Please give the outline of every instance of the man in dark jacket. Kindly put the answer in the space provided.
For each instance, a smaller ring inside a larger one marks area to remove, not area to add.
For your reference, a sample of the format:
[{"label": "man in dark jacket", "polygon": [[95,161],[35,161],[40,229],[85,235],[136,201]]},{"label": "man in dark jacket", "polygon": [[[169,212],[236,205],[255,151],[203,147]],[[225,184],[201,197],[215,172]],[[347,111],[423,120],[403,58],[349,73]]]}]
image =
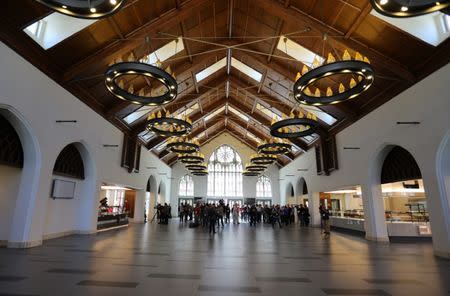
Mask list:
[{"label": "man in dark jacket", "polygon": [[208,206],[207,212],[207,216],[209,223],[209,233],[215,233],[215,226],[217,215],[215,205],[212,204]]}]

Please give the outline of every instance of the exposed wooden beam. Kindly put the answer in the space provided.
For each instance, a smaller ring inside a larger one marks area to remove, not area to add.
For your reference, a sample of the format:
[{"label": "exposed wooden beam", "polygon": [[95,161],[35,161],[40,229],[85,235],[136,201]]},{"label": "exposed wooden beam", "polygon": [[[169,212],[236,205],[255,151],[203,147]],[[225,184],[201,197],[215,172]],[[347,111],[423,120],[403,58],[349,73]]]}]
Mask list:
[{"label": "exposed wooden beam", "polygon": [[369,3],[367,3],[364,7],[360,14],[359,14],[357,18],[352,24],[345,34],[345,39],[349,39],[355,30],[357,30],[360,25],[371,11],[372,9],[372,5]]},{"label": "exposed wooden beam", "polygon": [[233,12],[234,0],[228,0],[228,4],[229,8],[228,13],[228,37],[231,38],[233,33],[233,29],[232,31],[233,25]]},{"label": "exposed wooden beam", "polygon": [[[279,41],[279,38],[274,38],[272,42],[271,48],[269,54],[267,58],[267,62],[270,63],[272,59],[272,57],[274,53],[276,48]],[[276,31],[275,36],[280,36],[282,32],[283,28],[284,22],[282,19],[278,19]]]},{"label": "exposed wooden beam", "polygon": [[[193,61],[193,60],[190,48],[188,43],[185,38],[182,38],[182,41],[187,54],[189,59],[189,61],[192,65]],[[183,21],[182,20],[179,24],[182,37],[187,37],[186,35],[186,31],[185,26]]]},{"label": "exposed wooden beam", "polygon": [[116,40],[107,45],[68,68],[64,74],[64,80],[68,81],[81,74],[88,68],[92,69],[98,73],[103,72],[106,65],[116,58],[130,52],[132,50],[143,44],[145,37],[152,36],[156,36],[158,32],[165,31],[169,28],[173,27],[188,18],[202,7],[211,3],[209,0],[189,0],[181,3],[179,10],[175,8],[158,17],[153,19],[131,32],[125,36],[126,40]]},{"label": "exposed wooden beam", "polygon": [[310,27],[312,31],[321,34],[328,33],[328,42],[336,45],[341,48],[349,48],[360,52],[369,57],[373,64],[379,65],[388,71],[397,75],[398,77],[410,82],[415,82],[415,77],[412,72],[411,72],[399,62],[379,52],[352,38],[344,39],[345,33],[341,32],[334,28],[325,24],[319,20],[304,12],[293,8],[291,5],[288,9],[281,2],[270,0],[259,0],[258,5],[268,13],[304,28]]}]

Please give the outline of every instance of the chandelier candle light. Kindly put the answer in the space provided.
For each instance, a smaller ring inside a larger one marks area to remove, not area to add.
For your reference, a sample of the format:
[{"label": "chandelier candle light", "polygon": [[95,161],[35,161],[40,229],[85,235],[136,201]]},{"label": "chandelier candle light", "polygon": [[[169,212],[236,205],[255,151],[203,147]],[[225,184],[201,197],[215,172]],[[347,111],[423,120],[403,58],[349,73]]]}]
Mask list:
[{"label": "chandelier candle light", "polygon": [[192,154],[187,154],[179,155],[178,158],[182,163],[187,164],[199,164],[204,162],[204,155],[200,153],[196,153]]},{"label": "chandelier candle light", "polygon": [[251,163],[259,165],[268,165],[273,163],[277,160],[277,156],[268,154],[255,154],[251,156],[250,161]]},{"label": "chandelier candle light", "polygon": [[292,147],[292,146],[287,140],[279,139],[275,139],[270,139],[270,141],[268,142],[264,141],[257,147],[258,153],[268,155],[280,155],[285,154],[291,151]]},{"label": "chandelier candle light", "polygon": [[200,171],[192,171],[191,174],[195,176],[204,176],[208,175],[208,171],[207,170],[204,170]]},{"label": "chandelier candle light", "polygon": [[[355,98],[365,91],[370,88],[374,80],[374,71],[367,57],[364,57],[357,51],[353,60],[351,56],[346,49],[341,61],[336,61],[335,57],[330,52],[325,63],[321,64],[317,58],[315,58],[311,69],[304,65],[302,71],[297,74],[294,86],[294,96],[297,101],[303,104],[316,106],[334,104]],[[348,74],[355,77],[349,80],[349,87],[347,88],[341,83],[334,88],[328,87],[325,92],[316,87],[314,92],[312,89],[314,84],[327,77],[342,74]]]},{"label": "chandelier candle light", "polygon": [[193,171],[205,171],[207,169],[207,165],[205,163],[201,163],[199,164],[187,164],[186,167],[188,170]]},{"label": "chandelier candle light", "polygon": [[250,163],[247,163],[245,169],[247,171],[256,172],[260,172],[265,171],[263,170],[267,169],[267,167],[263,165],[259,165]]},{"label": "chandelier candle light", "polygon": [[300,110],[297,117],[292,111],[289,117],[283,115],[282,120],[276,121],[276,119],[273,120],[271,125],[270,132],[272,136],[280,138],[296,138],[308,136],[314,133],[319,129],[319,124],[316,115],[308,112],[306,115]]},{"label": "chandelier candle light", "polygon": [[253,171],[245,171],[241,174],[244,176],[249,177],[253,177],[261,175],[257,172]]},{"label": "chandelier candle light", "polygon": [[[107,88],[112,94],[118,98],[135,104],[146,105],[161,105],[166,104],[172,101],[176,98],[178,90],[178,85],[176,81],[175,76],[169,67],[162,69],[159,61],[154,65],[139,61],[135,61],[135,56],[131,54],[126,63],[120,59],[113,62],[108,68],[105,74],[105,83]],[[138,91],[135,88],[134,84],[129,83],[127,89],[125,86],[124,78],[131,75],[143,78],[147,84]],[[161,87],[149,89],[149,79],[157,80],[161,83]]]},{"label": "chandelier candle light", "polygon": [[183,116],[170,117],[169,111],[166,111],[166,113],[164,116],[160,110],[156,114],[154,113],[150,114],[147,119],[147,130],[151,131],[164,137],[182,136],[190,132],[192,128],[192,122],[190,119]]},{"label": "chandelier candle light", "polygon": [[446,14],[450,14],[450,0],[436,1],[416,1],[394,0],[370,0],[372,7],[379,13],[391,17],[400,18],[413,17],[434,12],[439,11]]},{"label": "chandelier candle light", "polygon": [[125,0],[35,0],[53,10],[66,15],[78,18],[89,19],[98,19],[107,17],[119,11],[125,2]]},{"label": "chandelier candle light", "polygon": [[198,151],[199,151],[200,146],[198,141],[196,140],[190,140],[185,137],[179,137],[177,138],[172,138],[168,140],[166,147],[168,149],[172,152],[182,154],[192,154]]}]

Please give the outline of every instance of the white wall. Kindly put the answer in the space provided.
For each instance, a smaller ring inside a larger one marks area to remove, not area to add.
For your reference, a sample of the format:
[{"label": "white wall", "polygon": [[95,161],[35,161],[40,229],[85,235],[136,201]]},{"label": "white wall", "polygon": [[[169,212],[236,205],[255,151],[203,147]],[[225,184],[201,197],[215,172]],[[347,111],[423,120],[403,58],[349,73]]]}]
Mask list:
[{"label": "white wall", "polygon": [[[226,144],[230,146],[238,152],[244,164],[251,161],[250,160],[251,155],[256,153],[256,151],[250,148],[235,137],[232,134],[225,132],[201,147],[201,151],[205,156],[206,162],[214,151],[221,145]],[[189,172],[181,162],[177,162],[172,167],[172,178],[171,186],[172,190],[171,201],[173,214],[178,214],[178,200],[179,184],[180,178]],[[279,186],[279,168],[275,165],[271,165],[265,173],[266,176],[270,178],[272,186],[273,203],[279,203],[280,199]],[[194,186],[194,196],[199,197],[207,197],[207,176],[193,176]],[[243,177],[243,198],[248,197],[253,199],[256,195],[256,187],[257,177]]]},{"label": "white wall", "polygon": [[[45,226],[49,201],[49,189],[51,185],[53,167],[58,154],[67,145],[76,141],[87,151],[82,151],[83,160],[90,159],[90,163],[85,163],[88,173],[88,185],[83,193],[83,200],[79,204],[78,224],[71,227],[74,231],[89,232],[94,231],[97,211],[100,186],[102,182],[122,185],[144,190],[150,175],[154,175],[158,184],[161,180],[170,185],[171,169],[143,147],[141,155],[140,173],[129,174],[125,169],[120,167],[121,155],[121,148],[104,148],[102,144],[123,144],[123,134],[117,129],[87,106],[53,81],[2,43],[0,43],[0,69],[9,69],[0,73],[0,108],[7,108],[20,119],[23,126],[12,125],[16,128],[26,129],[32,136],[32,147],[36,157],[33,174],[27,173],[33,177],[32,182],[23,183],[15,209],[9,241],[10,246],[27,246],[40,245],[45,229],[54,232],[66,231],[67,227]],[[55,120],[77,120],[77,124],[57,124]],[[31,149],[20,138],[25,150]],[[170,186],[166,186],[166,194],[170,197]],[[149,170],[145,167],[157,167]]]},{"label": "white wall", "polygon": [[[381,186],[376,185],[380,178],[378,174],[374,174],[377,164],[375,160],[387,145],[399,145],[409,151],[416,160],[421,170],[429,203],[434,246],[436,254],[450,256],[450,217],[449,202],[446,196],[442,196],[438,190],[437,167],[437,153],[444,138],[450,128],[450,96],[447,89],[450,84],[450,65],[447,65],[380,107],[341,132],[336,137],[339,169],[328,176],[317,176],[316,171],[314,149],[310,150],[288,165],[280,170],[280,178],[284,179],[280,184],[280,190],[284,190],[288,181],[294,183],[301,177],[305,177],[309,192],[314,193],[333,190],[361,184],[363,195],[366,199],[365,212],[380,215],[377,207],[381,198]],[[372,234],[381,236],[386,223],[378,218],[370,223],[375,229]],[[396,121],[419,121],[421,125],[397,125]],[[344,150],[343,146],[360,147],[360,150]],[[308,168],[308,172],[298,172],[296,168]],[[293,177],[286,177],[292,173]]]}]

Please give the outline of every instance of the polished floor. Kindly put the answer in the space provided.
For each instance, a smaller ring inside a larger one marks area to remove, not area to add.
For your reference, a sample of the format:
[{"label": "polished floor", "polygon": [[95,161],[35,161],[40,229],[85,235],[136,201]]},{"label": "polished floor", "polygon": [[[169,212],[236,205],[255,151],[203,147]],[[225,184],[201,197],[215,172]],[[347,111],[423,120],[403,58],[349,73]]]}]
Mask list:
[{"label": "polished floor", "polygon": [[225,296],[240,295],[384,295],[427,295],[450,295],[450,261],[434,258],[430,243],[398,243],[385,245],[368,242],[361,238],[334,232],[329,240],[322,240],[319,229],[292,227],[280,229],[261,225],[251,229],[248,224],[227,225],[215,235],[210,235],[202,229],[191,229],[174,221],[168,225],[133,225],[124,229],[105,232],[94,236],[73,236],[47,241],[43,246],[27,250],[0,249],[0,295],[150,295],[221,295]]}]

